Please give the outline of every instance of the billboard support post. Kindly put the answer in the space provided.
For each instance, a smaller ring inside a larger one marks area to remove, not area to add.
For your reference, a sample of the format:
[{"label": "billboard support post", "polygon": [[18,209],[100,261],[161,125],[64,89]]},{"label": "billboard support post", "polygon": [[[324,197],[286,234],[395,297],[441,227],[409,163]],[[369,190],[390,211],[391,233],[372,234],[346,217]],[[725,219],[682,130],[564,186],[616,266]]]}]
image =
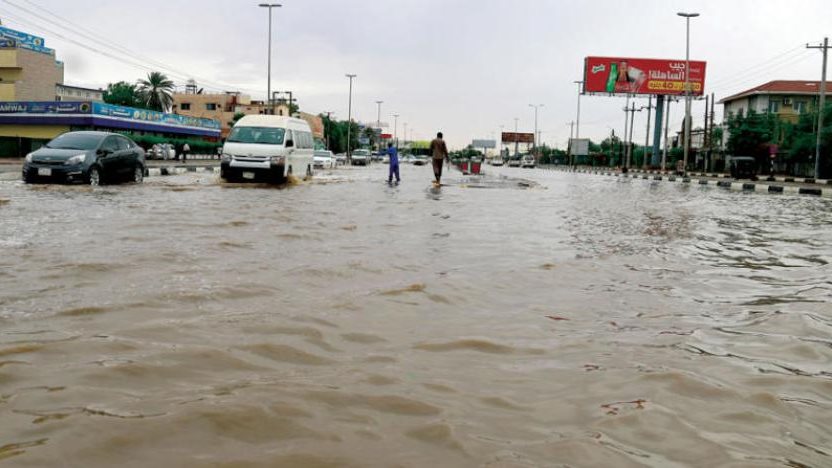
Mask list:
[{"label": "billboard support post", "polygon": [[654,167],[658,167],[660,163],[660,145],[662,129],[665,96],[658,94],[656,104],[656,111],[654,125],[654,133],[651,165]]},{"label": "billboard support post", "polygon": [[650,123],[652,108],[652,96],[649,96],[647,108],[648,112],[646,122],[646,127],[645,144],[643,149],[642,164],[642,168],[645,169],[648,167],[647,154],[647,150],[649,143]]}]

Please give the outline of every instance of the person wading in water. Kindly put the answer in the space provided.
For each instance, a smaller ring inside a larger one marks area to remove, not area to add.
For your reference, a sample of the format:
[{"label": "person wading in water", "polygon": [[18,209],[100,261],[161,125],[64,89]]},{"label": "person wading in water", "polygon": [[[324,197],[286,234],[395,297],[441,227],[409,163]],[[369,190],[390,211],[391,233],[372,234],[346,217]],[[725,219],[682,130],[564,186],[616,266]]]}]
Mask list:
[{"label": "person wading in water", "polygon": [[441,185],[441,181],[443,165],[448,156],[448,151],[444,141],[442,132],[438,132],[436,138],[431,141],[429,149],[432,156],[433,171],[434,171],[436,185]]}]

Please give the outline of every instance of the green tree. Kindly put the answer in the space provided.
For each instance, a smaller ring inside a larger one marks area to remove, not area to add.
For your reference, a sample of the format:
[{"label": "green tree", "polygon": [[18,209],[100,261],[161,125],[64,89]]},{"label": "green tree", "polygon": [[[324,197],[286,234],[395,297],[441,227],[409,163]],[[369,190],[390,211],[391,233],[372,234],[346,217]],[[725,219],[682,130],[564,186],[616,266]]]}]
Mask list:
[{"label": "green tree", "polygon": [[233,115],[232,120],[232,125],[237,123],[240,119],[246,116],[246,114],[242,112],[237,112]]},{"label": "green tree", "polygon": [[137,89],[142,103],[149,109],[165,112],[170,112],[173,102],[173,95],[174,83],[165,75],[159,72],[150,72],[147,78],[138,81]]},{"label": "green tree", "polygon": [[107,88],[104,92],[103,97],[104,102],[109,104],[133,107],[143,107],[143,106],[135,85],[120,80],[119,82],[107,84]]},{"label": "green tree", "polygon": [[726,147],[729,154],[738,156],[742,155],[763,158],[767,156],[768,150],[768,145],[777,143],[776,139],[779,123],[775,114],[767,113],[760,114],[752,110],[746,115],[741,114],[728,118],[727,125],[730,135]]}]

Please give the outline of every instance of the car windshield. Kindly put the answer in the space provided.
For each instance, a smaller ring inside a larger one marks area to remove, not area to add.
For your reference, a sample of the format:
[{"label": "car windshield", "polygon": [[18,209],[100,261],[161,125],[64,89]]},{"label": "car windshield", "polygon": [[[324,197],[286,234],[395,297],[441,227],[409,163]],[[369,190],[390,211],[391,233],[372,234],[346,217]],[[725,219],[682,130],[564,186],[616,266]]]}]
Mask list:
[{"label": "car windshield", "polygon": [[281,128],[261,127],[234,127],[227,139],[227,142],[260,144],[275,145],[279,145],[283,144],[285,133],[285,129]]},{"label": "car windshield", "polygon": [[57,137],[44,146],[47,148],[58,149],[81,150],[91,150],[97,148],[99,144],[104,137],[104,135],[77,133],[67,133]]}]

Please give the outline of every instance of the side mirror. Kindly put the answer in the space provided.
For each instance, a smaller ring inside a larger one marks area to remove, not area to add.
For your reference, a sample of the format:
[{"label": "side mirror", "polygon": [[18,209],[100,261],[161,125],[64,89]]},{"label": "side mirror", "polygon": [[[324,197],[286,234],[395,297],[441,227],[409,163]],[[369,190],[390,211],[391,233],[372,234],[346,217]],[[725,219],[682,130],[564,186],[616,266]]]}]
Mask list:
[{"label": "side mirror", "polygon": [[294,147],[294,141],[290,139],[291,140],[287,140],[285,145],[287,148],[292,147]]},{"label": "side mirror", "polygon": [[105,157],[113,153],[112,152],[112,151],[108,149],[102,148],[97,151],[97,155]]}]

